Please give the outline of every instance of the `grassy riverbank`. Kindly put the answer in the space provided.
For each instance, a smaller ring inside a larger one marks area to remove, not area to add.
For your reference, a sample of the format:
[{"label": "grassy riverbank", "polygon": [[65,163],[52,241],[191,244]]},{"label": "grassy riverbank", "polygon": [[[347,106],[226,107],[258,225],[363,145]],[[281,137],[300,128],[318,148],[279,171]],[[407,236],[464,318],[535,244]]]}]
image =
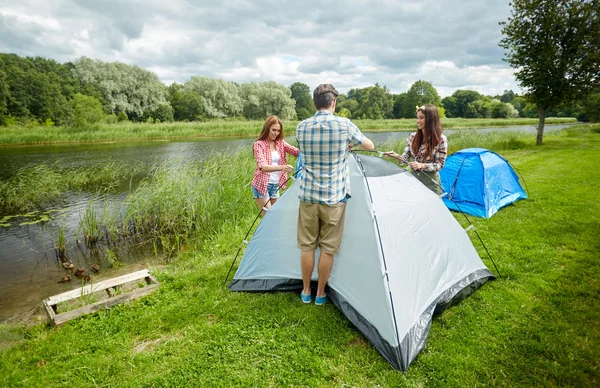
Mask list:
[{"label": "grassy riverbank", "polygon": [[[0,146],[48,144],[61,143],[84,143],[179,139],[196,139],[222,137],[256,137],[262,128],[263,121],[240,121],[218,120],[216,121],[183,123],[179,122],[154,124],[140,123],[125,123],[109,125],[99,125],[82,128],[35,126],[31,127],[0,127]],[[445,128],[450,129],[496,127],[522,125],[537,125],[537,119],[524,118],[520,119],[462,119],[446,119],[442,121]],[[415,130],[415,119],[400,119],[398,120],[358,120],[354,121],[362,131],[377,132],[404,131]],[[576,123],[576,119],[571,118],[547,118],[546,124]],[[285,133],[293,135],[297,121],[285,121],[284,126]]]},{"label": "grassy riverbank", "polygon": [[[503,275],[434,320],[425,348],[405,374],[395,371],[333,305],[304,306],[295,293],[231,293],[221,285],[255,212],[247,190],[239,191],[252,171],[251,154],[241,155],[239,171],[225,173],[222,186],[210,186],[227,204],[223,207],[207,206],[219,212],[208,221],[211,230],[185,247],[177,263],[151,270],[162,284],[159,290],[146,298],[72,321],[59,329],[40,325],[29,328],[0,325],[0,386],[224,386],[489,386],[597,386],[600,379],[600,264],[598,260],[600,225],[600,205],[593,190],[600,185],[600,176],[596,170],[600,160],[600,125],[584,125],[545,135],[543,146],[535,146],[535,134],[515,134],[450,137],[451,149],[475,146],[498,150],[518,168],[527,184],[530,198],[505,208],[488,220],[471,218]],[[167,204],[162,198],[180,198],[194,189],[186,185],[179,191],[177,180],[165,177],[148,186],[143,197],[155,195],[148,203]],[[154,193],[153,187],[163,187],[163,193]],[[166,213],[163,222],[178,215]],[[215,171],[215,178],[226,171]]]}]

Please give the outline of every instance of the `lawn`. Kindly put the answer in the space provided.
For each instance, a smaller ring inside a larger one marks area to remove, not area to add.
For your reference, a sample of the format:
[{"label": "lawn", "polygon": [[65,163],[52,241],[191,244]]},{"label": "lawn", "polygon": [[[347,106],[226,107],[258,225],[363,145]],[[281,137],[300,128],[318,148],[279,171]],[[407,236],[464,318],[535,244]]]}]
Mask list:
[{"label": "lawn", "polygon": [[[87,386],[124,387],[159,386],[257,386],[363,387],[482,386],[598,386],[600,378],[600,208],[596,193],[600,183],[600,134],[597,126],[582,126],[546,135],[542,146],[535,146],[535,133],[503,141],[496,139],[461,140],[461,145],[496,149],[518,169],[528,188],[529,198],[501,210],[489,220],[470,218],[503,275],[434,319],[425,348],[405,373],[394,370],[334,306],[303,305],[295,293],[232,293],[221,285],[253,216],[249,213],[242,223],[224,220],[220,229],[200,243],[186,247],[176,263],[150,269],[162,284],[158,291],[142,299],[72,321],[57,329],[40,324],[33,327],[0,326],[0,386],[21,387]],[[485,263],[494,270],[474,234],[470,234]]]}]

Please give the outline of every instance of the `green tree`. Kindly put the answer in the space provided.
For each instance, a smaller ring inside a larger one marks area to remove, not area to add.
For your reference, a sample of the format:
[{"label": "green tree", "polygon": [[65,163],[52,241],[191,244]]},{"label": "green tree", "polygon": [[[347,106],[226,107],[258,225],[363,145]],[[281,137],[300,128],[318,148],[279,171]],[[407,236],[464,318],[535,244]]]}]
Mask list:
[{"label": "green tree", "polygon": [[469,90],[456,90],[452,95],[443,99],[442,102],[448,117],[452,117],[454,118],[459,117],[464,118],[469,117],[467,113],[467,108],[469,104],[475,101],[480,100],[484,98],[481,94],[475,91]]},{"label": "green tree", "polygon": [[203,105],[206,117],[210,118],[235,117],[240,115],[243,110],[243,104],[238,92],[238,85],[221,79],[212,79],[207,77],[193,76],[184,84],[183,89],[187,92],[193,92],[202,98],[200,100]]},{"label": "green tree", "polygon": [[338,113],[345,109],[345,114],[348,114],[348,116],[343,116],[346,117],[352,118],[359,108],[359,104],[357,100],[353,98],[349,98],[341,93],[338,97],[338,101],[336,104],[336,110]]},{"label": "green tree", "polygon": [[365,113],[367,118],[372,119],[393,118],[393,113],[394,99],[390,92],[385,85],[382,88],[377,82],[374,86],[365,88],[365,98],[360,109]]},{"label": "green tree", "polygon": [[403,113],[402,118],[411,118],[415,117],[415,107],[424,105],[425,104],[432,104],[441,107],[442,105],[441,99],[437,91],[431,83],[421,80],[419,80],[413,84],[406,94],[405,103],[402,111]]},{"label": "green tree", "polygon": [[525,117],[524,109],[527,103],[525,97],[521,96],[517,96],[510,102],[513,106],[518,112],[519,113],[519,117]]},{"label": "green tree", "polygon": [[291,98],[295,100],[295,109],[298,120],[303,120],[313,115],[315,111],[312,98],[309,87],[305,84],[300,82],[295,82],[290,86],[291,94]]},{"label": "green tree", "polygon": [[4,114],[19,118],[20,122],[27,122],[33,120],[42,123],[52,122],[62,124],[68,121],[71,113],[68,101],[77,87],[69,67],[44,58],[22,58],[14,54],[0,54],[0,70],[4,75],[4,90],[3,94],[5,103]]},{"label": "green tree", "polygon": [[243,104],[243,113],[245,117],[252,120],[263,119],[272,114],[279,116],[282,119],[292,119],[296,115],[295,106],[295,102],[291,97],[291,90],[285,86],[273,81],[259,83],[250,83],[242,84],[239,88],[239,94]]},{"label": "green tree", "polygon": [[175,103],[174,101],[174,112],[177,114],[176,119],[183,121],[204,121],[208,116],[205,107],[205,99],[196,92],[188,90],[184,90],[179,93],[179,97]]},{"label": "green tree", "polygon": [[73,63],[73,73],[82,86],[84,93],[101,93],[104,108],[107,113],[114,113],[125,112],[129,118],[135,121],[142,121],[145,111],[153,111],[161,105],[169,104],[166,98],[166,87],[159,79],[157,75],[139,67],[117,62],[109,63],[82,57]]},{"label": "green tree", "polygon": [[0,59],[0,125],[5,125],[5,116],[7,113],[7,101],[9,96],[9,92],[8,83],[6,79],[6,74],[3,70],[3,62],[1,57]]},{"label": "green tree", "polygon": [[72,110],[73,110],[72,126],[77,127],[84,127],[102,121],[106,116],[103,110],[102,103],[97,98],[77,93],[71,101]]},{"label": "green tree", "polygon": [[504,90],[504,93],[500,97],[500,101],[503,102],[510,102],[516,97],[515,93],[511,90]]},{"label": "green tree", "polygon": [[397,95],[394,98],[393,113],[393,117],[396,118],[403,118],[403,112],[407,105],[406,100],[407,93],[402,93]]},{"label": "green tree", "polygon": [[146,121],[151,118],[156,122],[169,122],[173,121],[174,117],[174,111],[173,107],[169,104],[162,104],[152,110],[145,110],[143,117],[143,121]]},{"label": "green tree", "polygon": [[514,106],[509,103],[503,102],[497,99],[493,99],[490,104],[491,112],[491,118],[515,118],[519,116],[519,112],[514,108]]},{"label": "green tree", "polygon": [[599,91],[591,94],[582,102],[583,114],[582,120],[593,122],[600,122],[600,88]]},{"label": "green tree", "polygon": [[511,14],[507,22],[501,22],[503,38],[499,44],[506,50],[506,61],[517,70],[515,76],[521,87],[527,91],[529,101],[537,105],[538,111],[537,145],[542,145],[546,112],[563,103],[567,103],[584,97],[600,84],[600,19],[598,15],[600,4],[599,0],[513,0]]},{"label": "green tree", "polygon": [[469,118],[492,118],[492,106],[491,99],[487,97],[484,98],[476,100],[467,104],[467,106],[464,117]]}]

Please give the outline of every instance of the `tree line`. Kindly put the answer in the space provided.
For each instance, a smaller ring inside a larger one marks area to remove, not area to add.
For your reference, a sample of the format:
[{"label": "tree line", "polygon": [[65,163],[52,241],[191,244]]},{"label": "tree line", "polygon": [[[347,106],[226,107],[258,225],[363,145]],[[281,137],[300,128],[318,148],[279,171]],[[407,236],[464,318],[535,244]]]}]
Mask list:
[{"label": "tree line", "polygon": [[[273,113],[286,120],[307,118],[314,113],[310,87],[298,81],[289,87],[273,81],[240,84],[201,76],[193,76],[183,84],[175,83],[167,86],[161,82],[156,74],[140,67],[117,62],[109,63],[83,57],[72,62],[62,63],[40,57],[21,57],[17,55],[0,53],[0,125],[33,124],[75,126],[83,126],[100,122],[113,123],[127,120],[137,122],[198,121],[222,118],[260,120]],[[537,117],[538,109],[526,96],[520,96],[509,90],[498,96],[486,96],[472,90],[458,90],[451,95],[442,99],[431,83],[419,79],[406,93],[394,94],[388,88],[377,83],[373,86],[352,89],[346,94],[339,94],[336,114],[354,119],[383,119],[414,118],[415,107],[428,103],[435,104],[443,117],[493,118]],[[581,120],[597,121],[600,110],[600,91],[585,99],[547,112],[548,116],[574,116]]]}]

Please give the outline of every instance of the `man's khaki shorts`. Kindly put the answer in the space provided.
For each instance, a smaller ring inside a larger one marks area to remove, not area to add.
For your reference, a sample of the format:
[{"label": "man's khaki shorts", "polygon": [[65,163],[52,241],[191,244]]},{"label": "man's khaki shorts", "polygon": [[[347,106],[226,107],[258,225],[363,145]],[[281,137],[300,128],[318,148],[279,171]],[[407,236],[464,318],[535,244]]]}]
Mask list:
[{"label": "man's khaki shorts", "polygon": [[298,248],[302,251],[310,251],[314,250],[318,247],[323,251],[329,254],[334,255],[338,253],[341,245],[344,226],[346,202],[341,202],[333,205],[319,204],[314,204],[300,201],[298,216],[297,231],[297,238]]}]

